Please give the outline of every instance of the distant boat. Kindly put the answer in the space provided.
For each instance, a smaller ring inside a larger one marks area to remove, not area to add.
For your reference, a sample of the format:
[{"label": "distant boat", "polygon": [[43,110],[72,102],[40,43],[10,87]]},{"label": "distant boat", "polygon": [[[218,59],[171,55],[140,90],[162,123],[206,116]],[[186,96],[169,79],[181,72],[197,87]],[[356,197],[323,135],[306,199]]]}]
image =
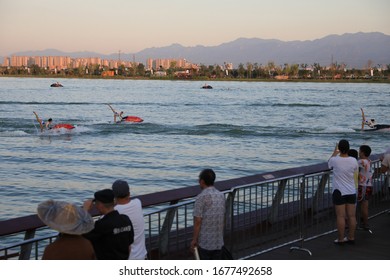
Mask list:
[{"label": "distant boat", "polygon": [[202,86],[202,89],[212,89],[213,87],[209,85],[205,84],[206,85]]},{"label": "distant boat", "polygon": [[63,87],[63,85],[58,82],[51,84],[51,87]]}]

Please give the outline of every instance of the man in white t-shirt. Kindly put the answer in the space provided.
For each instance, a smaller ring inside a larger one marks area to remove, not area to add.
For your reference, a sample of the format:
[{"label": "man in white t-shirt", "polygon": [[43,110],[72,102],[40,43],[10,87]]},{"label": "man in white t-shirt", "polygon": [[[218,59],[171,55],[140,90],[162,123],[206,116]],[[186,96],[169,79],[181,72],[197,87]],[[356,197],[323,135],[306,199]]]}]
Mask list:
[{"label": "man in white t-shirt", "polygon": [[388,148],[385,152],[383,156],[381,158],[381,172],[387,174],[387,176],[384,183],[385,187],[387,185],[388,188],[390,188],[390,148]]},{"label": "man in white t-shirt", "polygon": [[115,196],[116,202],[115,210],[117,210],[120,214],[124,214],[128,216],[133,224],[134,234],[134,241],[131,247],[131,252],[129,258],[131,260],[143,260],[147,258],[147,253],[145,243],[145,235],[144,231],[145,225],[142,209],[141,201],[138,199],[132,199],[130,196],[130,190],[129,186],[127,182],[123,180],[118,180],[113,183],[112,188]]},{"label": "man in white t-shirt", "polygon": [[390,148],[388,148],[385,152],[383,156],[382,158],[381,156],[381,172],[384,173],[389,172],[390,174]]}]

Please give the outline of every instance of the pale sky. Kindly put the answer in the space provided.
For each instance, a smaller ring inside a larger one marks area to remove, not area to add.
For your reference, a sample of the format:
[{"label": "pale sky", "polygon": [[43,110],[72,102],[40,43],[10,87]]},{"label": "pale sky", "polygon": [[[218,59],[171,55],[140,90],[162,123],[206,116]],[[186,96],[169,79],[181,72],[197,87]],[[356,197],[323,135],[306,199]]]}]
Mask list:
[{"label": "pale sky", "polygon": [[182,0],[0,0],[0,56],[6,56],[18,51],[41,50],[52,48],[68,52],[77,51],[90,51],[106,54],[116,53],[120,50],[124,53],[134,53],[150,47],[160,47],[178,43],[184,46],[215,46],[241,38],[279,39],[285,41],[319,39],[331,34],[338,34],[362,32],[380,32],[390,35],[390,0],[265,0],[198,0],[194,1]]}]

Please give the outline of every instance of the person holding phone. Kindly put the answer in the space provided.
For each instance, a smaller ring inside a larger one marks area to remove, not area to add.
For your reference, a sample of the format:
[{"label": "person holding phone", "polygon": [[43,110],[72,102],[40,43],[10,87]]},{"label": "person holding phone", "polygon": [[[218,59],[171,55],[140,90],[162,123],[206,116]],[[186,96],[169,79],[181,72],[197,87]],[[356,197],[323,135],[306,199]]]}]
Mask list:
[{"label": "person holding phone", "polygon": [[[358,170],[358,163],[356,159],[347,155],[350,148],[349,142],[343,138],[336,146],[331,157],[328,162],[329,169],[333,169],[333,186],[332,201],[335,206],[336,216],[336,222],[338,233],[338,238],[333,242],[340,245],[346,243],[351,244],[355,244],[356,214],[356,196],[355,177]],[[348,223],[348,236],[345,236],[345,230],[346,218]]]}]

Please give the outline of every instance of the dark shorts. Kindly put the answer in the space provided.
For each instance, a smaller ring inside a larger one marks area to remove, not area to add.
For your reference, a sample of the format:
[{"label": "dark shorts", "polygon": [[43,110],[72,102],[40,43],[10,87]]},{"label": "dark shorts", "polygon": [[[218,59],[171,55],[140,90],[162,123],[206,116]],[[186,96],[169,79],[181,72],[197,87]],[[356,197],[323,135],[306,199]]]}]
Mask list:
[{"label": "dark shorts", "polygon": [[363,193],[364,187],[362,186],[358,186],[358,195],[357,197],[358,201],[367,200],[369,200],[371,198],[373,189],[372,190],[372,186],[367,186],[365,189],[365,193]]},{"label": "dark shorts", "polygon": [[201,260],[222,260],[222,251],[220,250],[207,250],[200,247],[198,247],[199,256]]},{"label": "dark shorts", "polygon": [[356,203],[356,194],[346,195],[341,195],[341,192],[338,190],[334,190],[333,194],[332,195],[332,200],[334,205],[354,204]]}]

